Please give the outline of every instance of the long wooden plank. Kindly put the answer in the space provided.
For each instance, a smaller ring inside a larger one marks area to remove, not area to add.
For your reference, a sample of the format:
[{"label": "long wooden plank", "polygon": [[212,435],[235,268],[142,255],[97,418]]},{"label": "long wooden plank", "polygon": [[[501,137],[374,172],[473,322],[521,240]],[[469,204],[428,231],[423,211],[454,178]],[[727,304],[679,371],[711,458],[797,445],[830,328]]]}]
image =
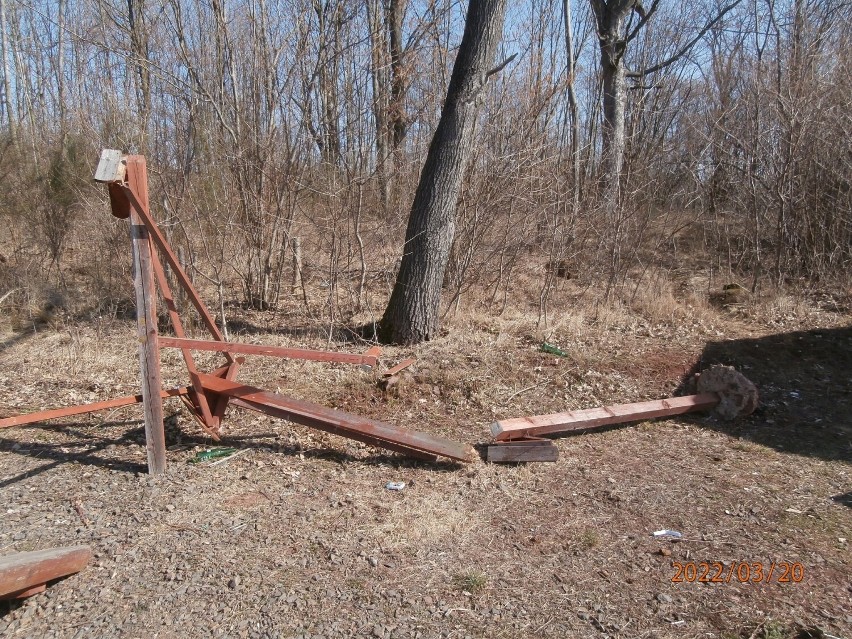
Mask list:
[{"label": "long wooden plank", "polygon": [[202,374],[201,378],[205,387],[215,392],[258,405],[276,408],[288,420],[305,425],[328,430],[333,427],[336,434],[358,439],[365,436],[382,443],[378,444],[387,447],[386,444],[397,445],[435,455],[466,462],[470,461],[475,453],[471,446],[429,434],[405,429],[359,416],[245,385]]},{"label": "long wooden plank", "polygon": [[[126,396],[92,403],[62,408],[41,411],[0,419],[0,429],[45,421],[52,419],[84,414],[143,402],[143,395]],[[185,395],[189,392],[189,388],[184,387],[160,391],[160,395],[163,399]]]},{"label": "long wooden plank", "polygon": [[334,352],[284,347],[204,340],[189,339],[177,337],[165,337],[161,336],[158,341],[162,347],[168,347],[197,350],[236,353],[307,360],[325,362],[333,362],[359,364],[374,367],[377,362],[377,357],[373,355]]},{"label": "long wooden plank", "polygon": [[92,550],[86,546],[76,546],[29,552],[24,552],[0,557],[0,598],[14,598],[28,592],[33,592],[35,588],[48,582],[81,571],[92,558]]},{"label": "long wooden plank", "polygon": [[157,338],[156,291],[153,267],[153,255],[149,232],[140,217],[140,211],[148,209],[147,172],[144,156],[135,155],[127,157],[127,179],[139,200],[130,214],[130,229],[133,258],[137,319],[137,333],[145,423],[146,445],[149,474],[164,474],[166,467],[166,455],[162,403],[162,399],[159,395],[161,380],[159,349]]},{"label": "long wooden plank", "polygon": [[624,404],[545,415],[525,417],[503,420],[493,423],[490,428],[492,436],[498,441],[580,430],[596,427],[682,414],[695,411],[713,409],[719,402],[719,396],[714,393],[703,394],[644,402]]},{"label": "long wooden plank", "polygon": [[403,360],[395,366],[388,370],[383,373],[383,377],[390,377],[410,366],[416,362],[417,360],[413,358],[408,358]]}]

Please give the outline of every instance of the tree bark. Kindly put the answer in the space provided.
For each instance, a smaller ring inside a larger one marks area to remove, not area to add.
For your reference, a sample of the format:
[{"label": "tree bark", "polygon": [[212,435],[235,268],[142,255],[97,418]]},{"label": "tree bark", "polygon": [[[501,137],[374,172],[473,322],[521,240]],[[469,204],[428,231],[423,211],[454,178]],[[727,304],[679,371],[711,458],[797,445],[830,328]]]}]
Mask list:
[{"label": "tree bark", "polygon": [[380,200],[383,212],[387,214],[391,197],[390,188],[390,181],[393,170],[389,150],[389,97],[387,73],[387,50],[386,35],[382,18],[382,0],[368,0],[367,7],[371,49],[373,109],[376,138],[376,168],[379,187]]},{"label": "tree bark", "polygon": [[608,212],[614,213],[620,199],[620,178],[623,166],[625,147],[625,126],[626,86],[624,68],[620,59],[611,64],[605,55],[602,64],[603,110],[602,143],[603,192]]},{"label": "tree bark", "polygon": [[3,85],[3,94],[4,108],[6,115],[10,136],[14,143],[17,139],[16,128],[16,120],[12,105],[12,96],[11,67],[8,61],[9,47],[7,36],[6,12],[4,0],[0,0],[0,57],[2,57]]},{"label": "tree bark", "polygon": [[127,0],[127,12],[131,49],[138,76],[137,95],[137,101],[139,108],[136,118],[139,122],[139,137],[138,144],[139,152],[144,154],[147,146],[147,140],[148,128],[152,106],[148,38],[144,0]]},{"label": "tree bark", "polygon": [[406,86],[404,50],[402,40],[402,24],[407,0],[386,0],[386,19],[389,41],[391,64],[391,94],[389,116],[392,133],[391,138],[393,151],[397,152],[401,146],[407,133],[408,123],[405,108],[405,98]]},{"label": "tree bark", "polygon": [[602,155],[602,192],[606,212],[614,217],[620,195],[620,178],[622,170],[625,146],[625,129],[626,83],[623,57],[626,46],[624,30],[625,19],[637,4],[635,0],[590,0],[596,19],[601,57],[602,88],[603,92]]},{"label": "tree bark", "polygon": [[580,168],[579,145],[580,134],[579,111],[575,88],[575,65],[573,27],[571,13],[571,0],[563,0],[563,11],[567,60],[567,95],[569,107],[569,113],[571,128],[571,138],[570,142],[572,169],[572,213],[576,214],[579,210],[580,192]]},{"label": "tree bark", "polygon": [[446,99],[438,126],[431,142],[410,213],[402,262],[390,301],[380,324],[379,335],[383,341],[410,345],[434,338],[438,333],[440,322],[440,306],[442,282],[455,232],[455,214],[459,189],[467,160],[471,151],[480,95],[490,74],[489,69],[502,33],[506,0],[470,0],[463,37],[454,66]]}]

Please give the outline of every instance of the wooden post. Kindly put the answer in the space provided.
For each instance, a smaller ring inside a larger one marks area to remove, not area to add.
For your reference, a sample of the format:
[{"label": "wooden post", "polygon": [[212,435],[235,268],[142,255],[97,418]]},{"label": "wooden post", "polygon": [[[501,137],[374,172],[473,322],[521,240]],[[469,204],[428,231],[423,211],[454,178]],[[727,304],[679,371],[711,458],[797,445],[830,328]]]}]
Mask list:
[{"label": "wooden post", "polygon": [[[166,467],[165,440],[163,417],[159,348],[157,338],[156,291],[152,259],[152,248],[148,231],[135,207],[131,207],[130,227],[137,312],[137,334],[138,338],[147,453],[149,474],[164,474]],[[148,192],[145,156],[133,155],[127,157],[127,179],[130,187],[137,196],[142,207],[148,207]]]}]

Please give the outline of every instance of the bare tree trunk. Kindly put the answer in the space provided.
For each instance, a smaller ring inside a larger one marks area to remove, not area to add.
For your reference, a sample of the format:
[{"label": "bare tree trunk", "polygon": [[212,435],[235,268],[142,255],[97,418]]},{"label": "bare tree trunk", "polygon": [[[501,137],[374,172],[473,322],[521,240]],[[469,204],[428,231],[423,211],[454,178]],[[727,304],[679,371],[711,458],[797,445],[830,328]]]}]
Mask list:
[{"label": "bare tree trunk", "polygon": [[614,215],[620,196],[620,177],[623,169],[625,145],[625,124],[626,86],[623,63],[619,60],[613,64],[605,55],[602,64],[602,79],[603,91],[602,164],[604,196],[608,214]]},{"label": "bare tree trunk", "polygon": [[368,0],[367,5],[371,49],[373,109],[376,139],[376,170],[378,179],[380,200],[384,212],[388,213],[390,197],[390,176],[393,170],[390,165],[388,132],[389,110],[389,98],[387,88],[387,53],[385,33],[382,21],[381,0]]},{"label": "bare tree trunk", "polygon": [[563,0],[564,22],[567,59],[567,92],[571,130],[570,146],[572,166],[572,211],[575,215],[579,209],[580,191],[580,169],[579,142],[580,130],[578,105],[575,88],[575,66],[573,29],[571,11],[571,0]]},{"label": "bare tree trunk", "polygon": [[140,153],[145,153],[149,119],[152,107],[151,98],[151,92],[150,71],[148,67],[148,37],[145,24],[145,9],[144,0],[127,0],[128,20],[130,32],[131,49],[139,80],[137,99],[140,109],[138,116],[139,124],[139,147]]},{"label": "bare tree trunk", "polygon": [[394,154],[399,150],[407,133],[408,123],[404,105],[406,86],[404,51],[402,41],[402,24],[407,0],[386,0],[386,20],[389,39],[391,63],[391,94],[389,116],[389,123],[392,133],[391,138]]},{"label": "bare tree trunk", "polygon": [[11,67],[9,63],[8,56],[10,52],[7,36],[6,11],[5,0],[0,0],[0,57],[2,57],[4,104],[10,135],[14,142],[16,139],[16,118],[12,106],[12,96]]},{"label": "bare tree trunk", "polygon": [[455,214],[459,190],[465,166],[472,147],[474,130],[479,107],[479,98],[488,78],[496,70],[488,71],[502,33],[506,0],[470,0],[463,37],[454,66],[446,99],[438,126],[429,148],[410,214],[401,266],[390,301],[381,321],[379,334],[382,341],[406,344],[411,344],[431,339],[439,333],[441,289],[455,231]]},{"label": "bare tree trunk", "polygon": [[625,142],[625,124],[626,86],[623,56],[627,44],[623,32],[625,18],[636,5],[635,0],[626,2],[619,0],[590,0],[596,18],[601,58],[603,117],[601,136],[602,142],[602,163],[601,172],[604,203],[607,214],[613,218],[618,204],[620,178],[623,165]]},{"label": "bare tree trunk", "polygon": [[[322,138],[320,144],[323,160],[330,165],[337,166],[341,159],[340,132],[338,122],[339,115],[338,98],[338,56],[340,49],[340,32],[342,25],[341,7],[339,3],[333,4],[314,0],[314,9],[317,16],[320,36],[320,57],[318,66],[319,112]],[[329,20],[332,28],[329,33]]]}]

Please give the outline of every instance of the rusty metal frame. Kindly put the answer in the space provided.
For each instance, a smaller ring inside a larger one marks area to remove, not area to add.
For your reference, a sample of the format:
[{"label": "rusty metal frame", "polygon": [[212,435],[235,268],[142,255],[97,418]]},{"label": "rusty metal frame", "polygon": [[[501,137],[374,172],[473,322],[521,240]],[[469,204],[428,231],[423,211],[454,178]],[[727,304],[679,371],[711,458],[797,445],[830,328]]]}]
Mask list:
[{"label": "rusty metal frame", "polygon": [[[175,337],[164,337],[158,334],[152,299],[143,301],[150,308],[138,309],[140,335],[144,333],[146,342],[153,339],[153,347],[144,355],[140,349],[144,375],[153,353],[155,370],[149,378],[159,379],[159,347],[180,348],[191,383],[186,387],[120,398],[78,406],[43,411],[0,419],[0,428],[9,427],[138,403],[146,406],[146,432],[150,472],[165,471],[165,451],[161,410],[150,410],[152,402],[160,405],[164,398],[179,397],[202,429],[214,440],[219,440],[222,420],[229,404],[256,411],[431,462],[442,456],[457,461],[470,461],[475,454],[471,446],[429,434],[406,429],[237,383],[236,378],[244,358],[238,354],[354,364],[376,368],[381,351],[376,345],[361,354],[235,343],[226,340],[151,214],[148,206],[147,177],[144,156],[126,156],[115,150],[104,150],[94,177],[107,185],[113,215],[143,227],[151,246],[149,257],[154,280],[164,300]],[[198,312],[212,340],[188,339],[161,259],[166,262],[189,300]],[[192,355],[192,350],[221,352],[226,359],[226,364],[208,374],[198,370]],[[391,370],[400,370],[414,362],[407,360]],[[159,415],[159,423],[150,423],[152,415]],[[154,316],[153,326],[146,325],[146,318]]]}]

